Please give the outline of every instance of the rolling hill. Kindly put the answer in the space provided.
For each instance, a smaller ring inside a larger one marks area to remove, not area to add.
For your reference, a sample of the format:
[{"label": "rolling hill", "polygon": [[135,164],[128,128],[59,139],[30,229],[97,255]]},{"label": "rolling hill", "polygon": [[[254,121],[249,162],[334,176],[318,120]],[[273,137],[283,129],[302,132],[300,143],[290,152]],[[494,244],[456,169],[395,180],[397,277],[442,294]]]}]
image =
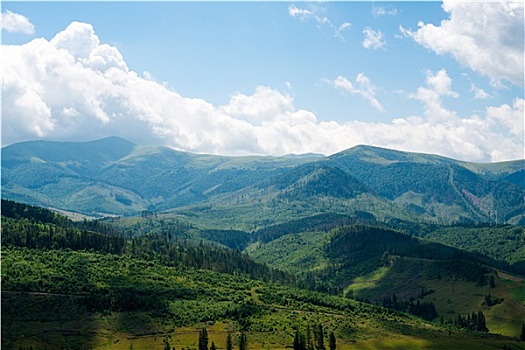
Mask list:
[{"label": "rolling hill", "polygon": [[[200,331],[207,327],[210,340],[223,349],[228,333],[237,341],[242,334],[247,335],[250,349],[286,349],[292,346],[295,334],[323,328],[322,338],[327,342],[329,333],[334,333],[338,349],[466,349],[525,348],[518,338],[525,308],[519,298],[524,280],[500,271],[490,283],[478,287],[471,278],[494,277],[495,272],[475,260],[477,255],[418,239],[387,228],[348,224],[350,220],[340,215],[318,216],[299,222],[251,233],[223,230],[200,230],[188,223],[167,218],[144,217],[75,223],[52,211],[2,200],[2,347],[18,349],[128,349],[195,348]],[[226,245],[243,245],[243,235],[250,237],[244,244],[251,242],[252,256],[264,246],[278,245],[281,249],[266,250],[274,256],[298,251],[292,259],[272,259],[278,265],[284,263],[325,275],[324,280],[337,286],[349,277],[353,278],[343,297],[303,288],[301,279],[257,262]],[[354,300],[360,295],[375,296],[376,302]],[[290,232],[292,226],[296,230],[313,229],[307,233]],[[407,291],[411,288],[418,288],[418,293]],[[268,235],[288,231],[286,235]],[[394,283],[402,278],[405,283]]]}]

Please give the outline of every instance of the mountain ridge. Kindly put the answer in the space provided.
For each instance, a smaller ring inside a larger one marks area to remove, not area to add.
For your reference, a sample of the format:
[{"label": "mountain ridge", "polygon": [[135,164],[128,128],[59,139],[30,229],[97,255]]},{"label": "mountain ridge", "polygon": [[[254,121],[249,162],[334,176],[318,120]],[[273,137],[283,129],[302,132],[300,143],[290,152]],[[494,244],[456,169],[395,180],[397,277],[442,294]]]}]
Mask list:
[{"label": "mountain ridge", "polygon": [[236,210],[242,205],[270,207],[278,202],[284,212],[299,202],[310,210],[309,215],[330,210],[346,214],[353,210],[375,211],[378,205],[385,217],[400,216],[450,222],[466,220],[478,222],[497,220],[518,223],[523,220],[525,183],[521,178],[525,167],[523,160],[497,163],[471,163],[435,155],[400,151],[372,146],[360,145],[329,156],[308,155],[275,157],[271,156],[255,156],[233,157],[190,153],[159,146],[139,146],[118,136],[87,142],[30,141],[2,147],[2,190],[4,198],[90,214],[136,215],[143,210],[171,210],[177,208],[207,205],[225,210],[225,198],[230,201],[228,210]]}]

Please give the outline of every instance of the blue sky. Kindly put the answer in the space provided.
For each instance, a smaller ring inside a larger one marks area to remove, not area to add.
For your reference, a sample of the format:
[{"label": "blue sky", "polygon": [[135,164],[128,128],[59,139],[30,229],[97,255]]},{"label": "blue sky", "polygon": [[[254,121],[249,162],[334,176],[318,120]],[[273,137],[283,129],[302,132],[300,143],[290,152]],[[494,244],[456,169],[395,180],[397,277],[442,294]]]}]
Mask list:
[{"label": "blue sky", "polygon": [[113,135],[125,137],[139,144],[160,144],[186,151],[234,155],[303,153],[310,152],[329,154],[363,143],[411,151],[433,153],[472,161],[497,161],[523,158],[523,3],[369,2],[52,2],[2,2],[3,21],[2,42],[6,58],[2,71],[3,81],[2,145],[32,139],[84,140]]}]

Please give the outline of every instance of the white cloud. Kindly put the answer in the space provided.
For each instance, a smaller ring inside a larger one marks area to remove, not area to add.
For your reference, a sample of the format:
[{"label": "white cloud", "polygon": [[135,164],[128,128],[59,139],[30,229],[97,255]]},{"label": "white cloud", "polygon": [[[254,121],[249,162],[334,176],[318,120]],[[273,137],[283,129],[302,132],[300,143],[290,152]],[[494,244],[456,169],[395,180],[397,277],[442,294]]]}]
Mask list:
[{"label": "white cloud", "polygon": [[378,17],[388,15],[397,15],[398,11],[397,8],[393,7],[390,7],[386,8],[381,6],[377,6],[373,5],[372,10],[372,14],[374,17]]},{"label": "white cloud", "polygon": [[359,88],[354,86],[352,82],[345,77],[339,75],[334,81],[324,80],[331,84],[336,88],[346,92],[359,95],[369,101],[373,107],[382,112],[384,109],[380,102],[375,98],[377,88],[372,84],[368,77],[362,73],[359,73],[356,77],[355,82],[359,84]]},{"label": "white cloud", "polygon": [[442,69],[435,74],[429,71],[426,72],[426,83],[427,87],[419,87],[417,92],[410,94],[409,97],[420,101],[424,103],[424,112],[429,121],[434,123],[445,122],[456,117],[455,112],[447,109],[442,106],[441,96],[449,96],[457,98],[459,95],[451,89],[452,80],[448,75],[445,69]]},{"label": "white cloud", "polygon": [[471,84],[471,90],[474,94],[474,98],[477,99],[486,99],[492,96],[490,96],[490,95],[481,88],[480,88],[473,84]]},{"label": "white cloud", "polygon": [[288,9],[289,15],[293,17],[298,17],[303,20],[304,20],[312,16],[314,16],[314,12],[306,9],[300,9],[298,8],[294,5],[290,5]]},{"label": "white cloud", "polygon": [[34,34],[35,30],[34,25],[30,22],[28,18],[22,15],[21,15],[8,10],[2,13],[1,24],[2,28],[8,32],[15,33],[30,34]]},{"label": "white cloud", "polygon": [[512,135],[522,139],[524,138],[524,100],[516,98],[513,102],[512,106],[505,104],[498,107],[487,107],[487,116],[489,121],[493,124],[500,124],[509,130]]},{"label": "white cloud", "polygon": [[368,27],[367,27],[363,29],[364,39],[362,43],[363,47],[369,49],[376,49],[383,48],[387,45],[383,37],[383,33],[379,30],[374,30]]},{"label": "white cloud", "polygon": [[342,33],[347,30],[351,27],[351,23],[347,22],[344,22],[339,25],[334,24],[329,18],[320,14],[322,11],[319,7],[315,7],[311,5],[309,9],[299,8],[293,4],[288,7],[288,12],[291,17],[298,18],[302,21],[314,20],[316,23],[319,29],[326,27],[330,28],[333,32],[334,36],[344,41],[345,39]]},{"label": "white cloud", "polygon": [[524,86],[524,2],[476,2],[472,3],[446,0],[441,7],[449,14],[449,19],[441,21],[440,25],[419,23],[417,32],[400,27],[401,32],[406,36],[413,38],[416,42],[432,50],[440,55],[450,54],[461,64],[477,72],[490,78],[497,86],[503,79],[519,86]]},{"label": "white cloud", "polygon": [[[73,140],[90,140],[104,136],[118,135],[139,143],[164,145],[188,151],[230,155],[303,153],[312,152],[331,154],[359,144],[368,144],[411,151],[434,153],[457,158],[478,161],[518,159],[523,157],[523,99],[516,99],[513,103],[490,107],[478,115],[460,117],[450,110],[447,118],[434,118],[431,112],[444,110],[441,101],[442,96],[455,96],[450,79],[445,72],[427,73],[426,85],[413,93],[413,97],[424,102],[426,113],[422,116],[411,116],[384,123],[319,121],[313,112],[296,108],[293,97],[269,87],[259,86],[253,94],[235,93],[225,105],[216,106],[204,100],[186,98],[154,80],[147,74],[140,76],[128,68],[117,48],[101,43],[89,24],[74,23],[51,40],[37,39],[20,46],[3,46],[3,63],[1,67],[3,81],[2,144],[34,139]],[[380,106],[374,96],[376,89],[364,74],[359,74],[354,81],[339,76],[332,84],[341,90],[357,94]]]}]

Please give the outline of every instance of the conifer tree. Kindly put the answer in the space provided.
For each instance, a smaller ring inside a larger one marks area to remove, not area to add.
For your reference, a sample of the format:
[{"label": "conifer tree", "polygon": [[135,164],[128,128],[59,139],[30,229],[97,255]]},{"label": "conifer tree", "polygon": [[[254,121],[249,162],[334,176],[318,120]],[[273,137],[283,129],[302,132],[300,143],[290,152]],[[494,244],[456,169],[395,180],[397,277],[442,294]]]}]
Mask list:
[{"label": "conifer tree", "polygon": [[210,350],[217,350],[217,349],[213,341],[212,341],[211,345]]},{"label": "conifer tree", "polygon": [[298,328],[295,333],[293,347],[294,350],[306,350],[305,338],[304,337],[300,332]]},{"label": "conifer tree", "polygon": [[240,336],[239,343],[239,350],[247,350],[247,338],[246,334],[242,332]]},{"label": "conifer tree", "polygon": [[495,288],[496,285],[495,284],[494,276],[491,275],[489,284],[490,286],[490,288]]},{"label": "conifer tree", "polygon": [[525,341],[525,323],[524,324],[523,322],[520,336],[520,340],[522,341]]},{"label": "conifer tree", "polygon": [[233,350],[233,345],[232,340],[231,333],[228,333],[226,340],[226,350]]},{"label": "conifer tree", "polygon": [[329,337],[329,350],[336,350],[336,339],[334,334],[333,331],[331,331]]},{"label": "conifer tree", "polygon": [[316,328],[314,329],[314,333],[315,349],[318,350],[324,350],[326,349],[324,345],[324,336],[323,329],[321,324],[318,324]]},{"label": "conifer tree", "polygon": [[206,328],[202,328],[199,335],[198,349],[201,350],[208,350],[208,336]]}]

